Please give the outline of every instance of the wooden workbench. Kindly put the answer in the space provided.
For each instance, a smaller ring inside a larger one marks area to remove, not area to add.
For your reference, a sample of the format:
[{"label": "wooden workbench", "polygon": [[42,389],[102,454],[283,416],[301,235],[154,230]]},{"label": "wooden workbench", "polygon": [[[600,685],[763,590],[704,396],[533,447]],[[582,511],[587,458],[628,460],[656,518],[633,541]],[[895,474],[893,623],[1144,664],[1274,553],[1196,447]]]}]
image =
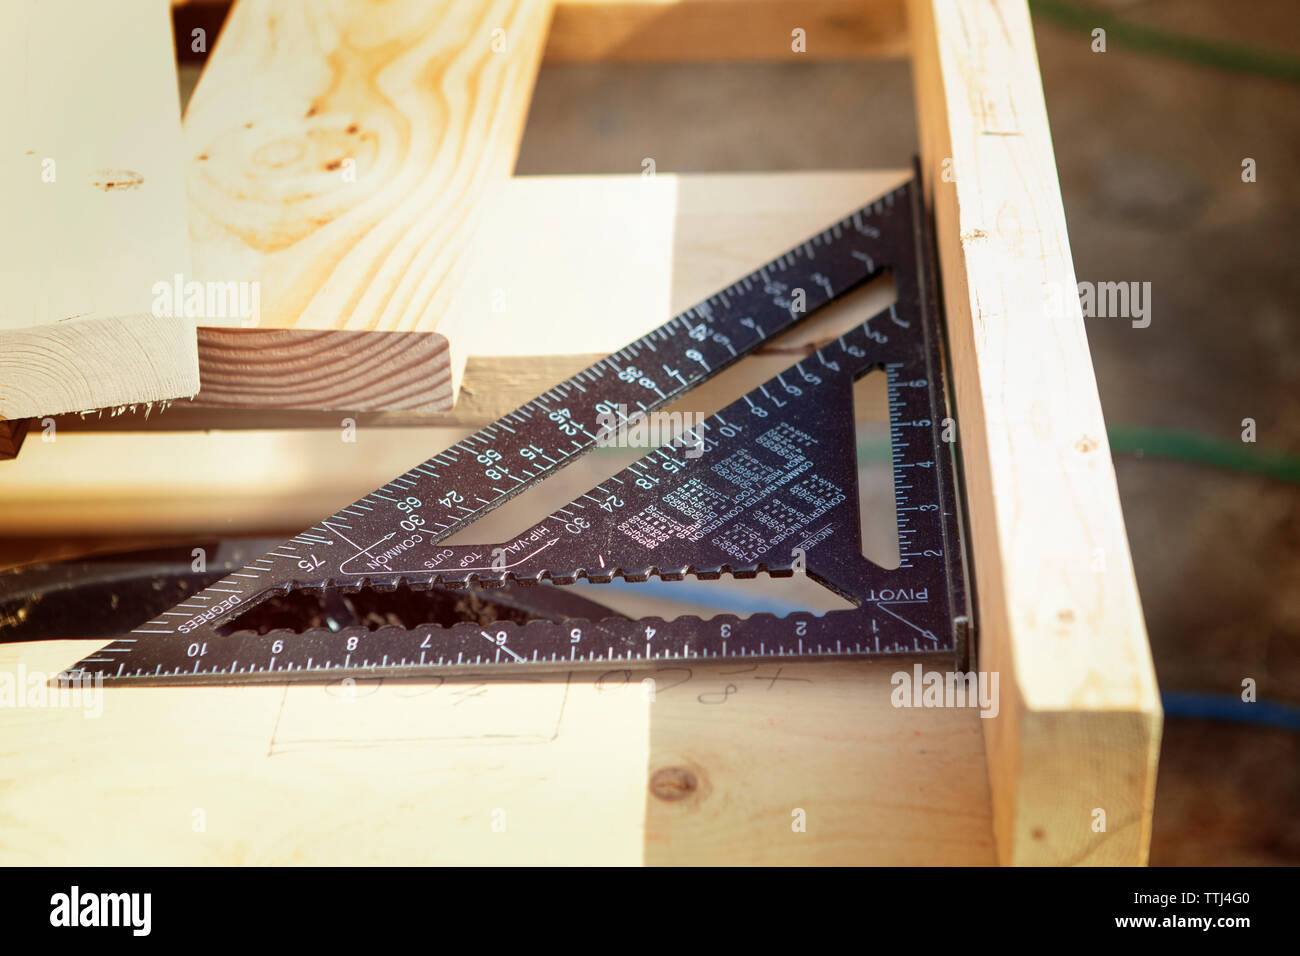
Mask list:
[{"label": "wooden workbench", "polygon": [[[894,708],[889,699],[896,662],[698,667],[521,682],[172,689],[109,689],[98,718],[61,708],[1,708],[0,729],[8,754],[0,796],[0,861],[37,863],[146,862],[536,862],[1145,863],[1160,730],[1159,703],[1081,316],[1067,295],[1065,315],[1050,314],[1043,286],[1073,289],[1075,280],[1024,0],[916,0],[907,6],[927,200],[935,215],[978,594],[979,667],[1001,675],[1000,714],[987,720],[971,709]],[[325,486],[319,466],[339,449],[336,429],[266,433],[73,433],[28,449],[0,475],[5,529],[18,534],[56,525],[122,531],[151,514],[155,532],[188,533],[220,513],[255,528],[271,509],[296,524],[295,506],[318,518],[425,455],[405,430],[375,427],[367,454]],[[663,300],[683,306],[781,248],[862,201],[870,173],[791,179],[791,189],[841,207],[826,216],[799,203],[754,212],[766,190],[746,193],[742,176],[695,194],[720,232],[649,233]],[[611,50],[659,49],[664,17],[730,13],[742,0],[675,4],[561,3],[555,24],[597,23]],[[857,52],[895,54],[902,6],[892,0],[816,4],[817,22],[833,32],[837,5],[883,30],[880,43],[859,42]],[[69,642],[0,647],[1,672],[55,672],[81,655]],[[665,319],[629,301],[619,343]],[[213,503],[207,460],[249,492]],[[759,1],[787,37],[800,7]],[[103,466],[108,441],[131,467]],[[521,46],[539,56],[547,44],[535,36]],[[644,676],[657,681],[652,702],[641,693]],[[527,97],[510,95],[509,109],[524,110]],[[155,480],[140,492],[143,461]],[[462,387],[474,391],[472,357]],[[600,250],[617,269],[620,250]],[[673,216],[699,213],[683,201]]]}]

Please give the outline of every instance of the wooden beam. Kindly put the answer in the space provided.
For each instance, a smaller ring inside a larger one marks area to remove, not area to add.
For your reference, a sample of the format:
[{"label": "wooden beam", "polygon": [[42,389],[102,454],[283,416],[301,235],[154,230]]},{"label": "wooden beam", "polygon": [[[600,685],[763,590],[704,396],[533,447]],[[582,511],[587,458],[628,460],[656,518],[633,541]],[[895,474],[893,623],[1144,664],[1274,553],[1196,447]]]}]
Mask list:
[{"label": "wooden beam", "polygon": [[[796,661],[777,668],[725,664],[589,675],[544,675],[506,681],[487,674],[478,683],[357,680],[351,689],[315,685],[106,689],[98,707],[0,707],[8,783],[0,791],[0,812],[8,823],[0,854],[3,865],[192,864],[688,864],[989,865],[994,857],[978,715],[971,708],[892,708],[890,677],[898,663]],[[83,642],[0,644],[0,669],[9,674],[56,673],[85,653]],[[643,694],[643,677],[657,681],[653,703]],[[78,787],[66,784],[69,765],[83,774]],[[96,826],[95,841],[76,837],[86,825]],[[806,830],[794,828],[796,809],[805,813]],[[292,813],[268,814],[266,807],[292,806]]]},{"label": "wooden beam", "polygon": [[0,251],[0,419],[13,419],[190,396],[198,390],[197,354],[192,321],[155,314],[155,285],[189,269],[178,92],[166,0],[126,4],[122,9],[91,0],[56,4],[23,0],[7,16],[0,38],[0,127],[7,131],[0,155],[0,206],[5,212]]},{"label": "wooden beam", "polygon": [[48,325],[0,332],[0,415],[33,417],[106,407],[139,406],[147,408],[153,403],[191,394],[198,389],[197,356],[194,325],[186,320],[141,314],[70,319]]},{"label": "wooden beam", "polygon": [[926,195],[934,210],[950,341],[977,593],[980,668],[1000,673],[1004,693],[1000,717],[984,721],[999,857],[1007,863],[1141,864],[1147,856],[1162,714],[1083,323],[1028,12],[1024,0],[914,0],[909,7]]},{"label": "wooden beam", "polygon": [[[359,332],[435,333],[410,371],[430,381],[446,379],[451,388],[426,390],[421,408],[448,408],[467,357],[456,341],[464,327],[450,306],[484,210],[510,176],[551,11],[543,0],[497,0],[491,3],[347,0],[327,4],[293,0],[245,0],[232,10],[186,112],[190,213],[196,275],[202,281],[256,283],[259,315],[207,317],[201,326],[245,326],[249,333],[222,337],[226,374],[219,383],[223,396],[247,385],[246,394],[277,406],[310,395],[326,369],[353,359]],[[412,393],[409,378],[390,378],[385,363],[357,364],[351,385],[382,402],[387,393],[401,408]],[[284,330],[320,332],[292,363],[283,362]],[[315,391],[320,400],[333,400],[332,393]]]}]

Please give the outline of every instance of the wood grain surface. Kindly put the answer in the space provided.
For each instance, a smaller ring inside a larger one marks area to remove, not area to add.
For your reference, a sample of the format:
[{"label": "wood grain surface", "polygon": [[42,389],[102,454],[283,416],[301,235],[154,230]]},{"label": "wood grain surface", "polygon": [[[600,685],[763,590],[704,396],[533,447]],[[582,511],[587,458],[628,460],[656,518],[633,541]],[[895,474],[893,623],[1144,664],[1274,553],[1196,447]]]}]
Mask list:
[{"label": "wood grain surface", "polygon": [[980,668],[1001,673],[1009,693],[999,718],[985,722],[1000,860],[1018,863],[1142,864],[1147,859],[1162,713],[1083,321],[1028,11],[1024,0],[971,4],[950,0],[915,0],[910,8],[925,187],[936,221],[978,604]]},{"label": "wood grain surface", "polygon": [[[104,689],[102,698],[69,707],[0,707],[0,730],[8,746],[0,813],[8,823],[0,854],[4,865],[255,864],[990,864],[994,856],[978,712],[965,708],[914,709],[891,706],[893,662],[733,664],[507,680],[491,676],[461,681],[356,681],[351,688],[329,685]],[[0,672],[28,676],[65,668],[83,652],[77,641],[0,646]],[[654,680],[653,701],[643,679]]]},{"label": "wood grain surface", "polygon": [[[185,120],[191,229],[196,273],[201,281],[258,283],[260,314],[203,323],[268,330],[439,332],[448,347],[427,352],[431,380],[448,373],[454,393],[466,358],[457,343],[462,324],[450,305],[484,209],[511,172],[551,12],[548,2],[501,0],[489,3],[250,0],[234,6],[187,109]],[[285,365],[283,337],[253,335],[222,339],[222,396],[247,386],[247,396],[280,406],[307,396],[333,400],[311,384],[360,342],[355,337],[312,338],[318,362]],[[389,387],[397,407],[410,407],[411,381],[388,377],[383,363],[373,365],[357,384],[376,403]],[[280,395],[267,391],[279,380]]]},{"label": "wood grain surface", "polygon": [[370,332],[335,330],[198,329],[201,390],[191,404],[233,408],[341,409],[351,411],[385,410],[389,411],[446,409],[452,405],[451,377],[447,359],[448,343],[439,332]]},{"label": "wood grain surface", "polygon": [[88,0],[58,3],[18,0],[5,8],[5,27],[0,32],[0,128],[5,129],[0,167],[0,419],[15,419],[190,396],[199,390],[194,322],[155,311],[155,284],[190,270],[178,91],[166,0],[143,0],[118,7]]}]

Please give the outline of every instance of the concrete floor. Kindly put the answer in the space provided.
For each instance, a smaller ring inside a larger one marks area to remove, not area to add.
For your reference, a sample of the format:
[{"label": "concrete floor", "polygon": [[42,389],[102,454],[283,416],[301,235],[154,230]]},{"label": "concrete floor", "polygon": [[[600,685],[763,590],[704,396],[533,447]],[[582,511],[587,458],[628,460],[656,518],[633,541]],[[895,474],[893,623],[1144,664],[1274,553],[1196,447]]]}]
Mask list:
[{"label": "concrete floor", "polygon": [[[1079,280],[1151,282],[1152,322],[1142,330],[1121,319],[1089,318],[1087,328],[1108,425],[1178,427],[1237,442],[1243,417],[1257,420],[1259,446],[1300,455],[1300,329],[1295,320],[1300,291],[1295,224],[1300,218],[1300,89],[1297,85],[1129,51],[1117,42],[1095,55],[1087,34],[1037,18],[1036,39]],[[578,66],[542,70],[517,167],[519,173],[639,173],[643,157],[654,157],[659,172],[881,167],[907,165],[916,149],[910,74],[904,62],[794,65]],[[1300,496],[1292,484],[1150,456],[1121,455],[1115,463],[1161,689],[1237,693],[1245,676],[1257,680],[1260,698],[1300,704]],[[1151,859],[1154,864],[1300,863],[1300,733],[1169,717],[1165,727]],[[1260,0],[1248,9],[1222,0],[1106,4],[1130,21],[1227,42],[1298,52],[1300,6],[1286,0]],[[1256,159],[1259,181],[1246,185],[1240,176],[1243,157]]]}]

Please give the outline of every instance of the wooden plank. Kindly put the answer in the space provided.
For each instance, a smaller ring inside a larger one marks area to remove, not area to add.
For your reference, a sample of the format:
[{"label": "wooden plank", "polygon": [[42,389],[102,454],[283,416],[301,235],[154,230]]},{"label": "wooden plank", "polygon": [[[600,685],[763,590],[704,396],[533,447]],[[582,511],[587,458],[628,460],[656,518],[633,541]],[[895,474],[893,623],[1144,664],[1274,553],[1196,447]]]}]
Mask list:
[{"label": "wooden plank", "polygon": [[293,533],[358,498],[460,437],[449,429],[360,429],[356,443],[346,443],[341,425],[332,428],[294,431],[262,429],[245,432],[97,433],[58,431],[53,443],[35,443],[0,471],[5,507],[0,510],[0,535],[15,536],[110,534],[230,534],[284,531]]},{"label": "wooden plank", "polygon": [[[58,442],[33,448],[4,469],[5,495],[15,506],[0,510],[0,533],[45,535],[101,533],[228,533],[305,527],[463,436],[466,426],[480,427],[621,346],[838,218],[907,180],[907,170],[660,176],[651,184],[638,176],[545,177],[514,184],[512,214],[491,221],[513,223],[522,231],[556,237],[558,221],[582,225],[573,262],[558,256],[563,241],[533,259],[501,245],[513,269],[493,274],[511,307],[494,315],[488,294],[473,294],[482,311],[472,313],[489,333],[476,344],[496,353],[471,359],[457,412],[450,416],[402,415],[358,416],[358,442],[342,444],[342,413],[292,414],[172,407],[158,414],[58,420]],[[821,312],[740,367],[755,385],[888,304],[891,289],[871,287]],[[732,397],[724,380],[696,390],[683,399],[696,411],[720,406]],[[138,432],[175,421],[190,429],[244,427],[256,433]],[[579,302],[571,291],[587,272],[600,277],[601,296]],[[589,208],[575,200],[584,191],[599,199]],[[480,288],[472,268],[466,287]],[[626,231],[629,220],[646,228]],[[93,425],[114,431],[86,433]],[[294,424],[298,431],[269,432]]]},{"label": "wooden plank", "polygon": [[180,318],[142,315],[65,319],[46,326],[0,331],[0,416],[54,414],[98,408],[102,406],[144,405],[193,393],[197,390],[197,354],[194,325]]},{"label": "wooden plank", "polygon": [[[364,78],[414,56],[412,52],[353,53],[355,62],[345,66],[329,58],[335,41],[363,17],[364,4],[342,5],[308,16],[296,2],[243,4],[228,23],[187,113],[197,265],[210,282],[256,281],[261,291],[261,312],[253,332],[236,336],[205,330],[199,334],[204,390],[194,402],[208,406],[449,411],[460,384],[467,348],[450,341],[483,327],[464,312],[468,300],[459,290],[464,250],[486,248],[478,257],[495,269],[509,268],[513,260],[496,258],[504,242],[486,241],[469,218],[455,235],[420,238],[436,226],[433,214],[407,217],[416,238],[380,237],[363,253],[352,240],[392,229],[390,220],[374,221],[385,203],[404,199],[397,190],[363,187],[361,174],[395,162],[404,169],[424,163],[454,178],[473,157],[463,155],[458,168],[391,139],[389,98],[376,97]],[[868,38],[896,53],[903,47],[902,4],[892,0],[865,5],[834,0],[794,9],[788,3],[762,2],[738,18],[736,1],[693,3],[573,4],[549,34],[550,49],[569,50],[558,58],[613,56],[656,59],[695,42],[725,58],[788,54],[793,27],[805,30],[819,58],[849,55]],[[459,124],[500,124],[505,131],[493,159],[509,168],[526,111],[532,76],[520,73],[496,107],[473,95],[457,101],[430,138],[443,153],[458,149]],[[398,378],[373,362],[352,382],[321,388],[327,370],[346,366],[361,342],[353,331],[368,329],[418,330],[433,337]],[[490,14],[475,27],[439,28],[439,38],[487,76],[507,57],[526,61],[533,51],[526,46],[475,61]],[[245,119],[253,89],[299,70],[330,86],[327,98],[308,79],[270,104],[258,102],[258,120]],[[394,255],[415,257],[422,242],[428,255],[442,258],[418,281],[390,262]],[[490,185],[449,203],[452,216],[495,206]],[[434,12],[412,25],[390,11],[384,14],[413,35],[439,22]],[[308,42],[271,43],[272,12],[277,31],[293,29]],[[284,335],[312,332],[286,362]],[[342,171],[319,168],[353,160],[358,181],[341,181]],[[496,236],[525,236],[536,246],[538,236],[505,224]],[[369,313],[340,314],[340,303],[368,302]],[[539,42],[546,18],[533,10],[533,45]],[[328,120],[321,111],[328,101],[346,107]],[[394,306],[384,296],[400,292],[414,300]],[[248,179],[269,195],[246,195]],[[420,97],[411,92],[407,106],[419,113]],[[278,198],[294,176],[291,201]],[[503,411],[515,406],[509,398],[497,403]],[[360,392],[365,404],[349,403]]]},{"label": "wooden plank", "polygon": [[[1025,0],[991,0],[977,4],[945,0],[913,0],[910,9],[926,194],[935,215],[950,341],[978,599],[980,668],[1001,673],[1002,714],[984,723],[1000,860],[1011,863],[1139,864],[1146,861],[1161,722],[1160,705],[1081,313],[1030,22]],[[1098,809],[1105,812],[1105,831],[1095,830]]]},{"label": "wooden plank", "polygon": [[155,313],[155,285],[189,269],[178,92],[166,0],[147,0],[118,8],[91,0],[55,4],[24,0],[8,11],[0,42],[0,128],[7,130],[0,156],[0,207],[6,211],[0,251],[0,419],[15,419],[193,395],[199,386],[193,322]]},{"label": "wooden plank", "polygon": [[[529,680],[464,682],[357,681],[352,694],[337,686],[106,688],[98,706],[0,708],[9,784],[0,791],[0,813],[9,823],[0,855],[2,864],[623,864],[654,863],[989,864],[993,851],[978,715],[970,709],[903,709],[890,706],[890,675],[898,663],[796,662],[780,669],[732,664]],[[0,646],[0,675],[50,674],[76,660],[85,647],[73,641]],[[642,677],[657,681],[653,703],[643,692]],[[806,814],[806,832],[792,827],[796,808]],[[67,786],[68,766],[79,767],[80,785]],[[267,814],[272,806],[293,806],[292,814]]]},{"label": "wooden plank", "polygon": [[[511,173],[551,10],[543,0],[498,0],[492,3],[355,0],[247,0],[233,8],[187,110],[184,129],[189,153],[190,220],[196,274],[202,282],[257,284],[259,315],[208,317],[200,325],[249,327],[251,334],[223,338],[227,375],[220,384],[222,395],[237,389],[246,371],[247,394],[275,405],[309,394],[329,366],[349,359],[359,331],[436,333],[411,371],[431,380],[449,379],[451,389],[428,393],[425,409],[447,408],[466,361],[456,342],[460,320],[449,308],[484,210]],[[411,394],[409,377],[390,378],[387,365],[377,363],[357,371],[353,384],[381,403],[386,387],[400,408]],[[312,361],[283,362],[281,330],[313,330]],[[321,401],[333,401],[333,392],[316,392]]]},{"label": "wooden plank", "polygon": [[199,356],[202,389],[192,405],[231,408],[343,409],[348,411],[441,409],[452,405],[451,376],[446,357],[447,339],[438,333],[286,329],[232,329],[203,327],[198,330]]},{"label": "wooden plank", "polygon": [[[903,0],[687,0],[675,2],[637,0],[567,0],[557,4],[545,55],[547,65],[596,61],[639,62],[830,60],[869,57],[902,57],[907,55],[907,32]],[[804,30],[803,50],[796,50],[794,30]]]}]

